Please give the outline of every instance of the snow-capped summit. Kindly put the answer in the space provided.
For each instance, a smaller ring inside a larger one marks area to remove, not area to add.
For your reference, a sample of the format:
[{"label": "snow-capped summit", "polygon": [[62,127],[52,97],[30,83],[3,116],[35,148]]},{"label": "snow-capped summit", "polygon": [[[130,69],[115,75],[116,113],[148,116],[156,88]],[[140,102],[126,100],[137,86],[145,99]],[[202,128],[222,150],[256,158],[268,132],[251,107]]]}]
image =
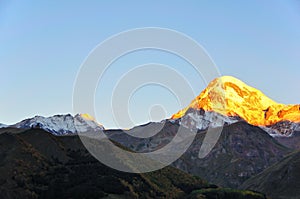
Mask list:
[{"label": "snow-capped summit", "polygon": [[202,91],[200,95],[195,98],[188,107],[180,111],[171,117],[174,119],[182,117],[189,108],[198,109],[196,110],[202,109],[206,111],[213,111],[228,116],[238,116],[242,118],[250,124],[257,126],[267,126],[275,124],[282,121],[300,122],[300,105],[286,105],[275,102],[269,98],[260,91],[231,76],[225,76],[214,79],[206,89]]},{"label": "snow-capped summit", "polygon": [[96,122],[94,118],[87,114],[78,114],[73,117],[72,115],[68,114],[64,115],[55,115],[50,117],[36,116],[32,118],[26,119],[11,126],[18,128],[22,128],[26,129],[33,128],[40,128],[45,130],[51,133],[56,135],[75,134],[84,132],[99,131],[104,129],[104,127]]},{"label": "snow-capped summit", "polygon": [[[233,123],[238,121],[243,120],[252,125],[261,127],[272,135],[276,134],[283,135],[291,135],[296,128],[297,131],[300,121],[300,105],[287,105],[278,103],[272,100],[260,91],[231,76],[223,76],[212,81],[186,108],[173,115],[171,119],[181,121],[188,116],[188,120],[191,125],[195,124],[199,130],[207,128],[208,124],[215,126],[222,125],[218,121],[218,117],[225,122]],[[194,110],[192,114],[190,110]]]}]

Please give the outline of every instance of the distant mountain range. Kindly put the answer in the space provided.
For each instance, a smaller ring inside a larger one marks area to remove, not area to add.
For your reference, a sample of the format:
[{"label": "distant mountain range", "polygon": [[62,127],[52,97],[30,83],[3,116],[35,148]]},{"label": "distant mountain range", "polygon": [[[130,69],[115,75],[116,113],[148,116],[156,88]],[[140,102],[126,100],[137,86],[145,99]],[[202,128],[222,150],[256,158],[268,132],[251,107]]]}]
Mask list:
[{"label": "distant mountain range", "polygon": [[[297,172],[297,164],[292,164],[294,169],[290,170],[289,161],[296,161],[296,155],[291,155],[300,150],[300,105],[286,105],[277,103],[267,97],[260,91],[247,85],[234,77],[225,76],[213,80],[204,91],[192,101],[189,106],[175,114],[171,118],[158,122],[152,122],[126,130],[112,130],[106,129],[87,114],[69,115],[57,115],[47,118],[39,116],[27,119],[10,126],[0,124],[1,132],[7,132],[14,131],[23,132],[22,137],[28,128],[30,133],[44,130],[55,135],[75,135],[83,132],[104,132],[109,139],[135,152],[148,152],[157,150],[169,143],[174,137],[179,127],[183,127],[187,131],[192,130],[198,132],[191,146],[177,161],[173,162],[172,166],[197,176],[219,186],[234,188],[244,188],[251,189],[265,193],[269,196],[276,197],[268,183],[269,181],[278,187],[298,187],[299,183],[291,177],[286,178],[290,173]],[[222,133],[215,146],[205,158],[199,158],[199,152],[208,128],[217,129],[222,127]],[[289,189],[294,193],[282,192],[280,198],[293,198],[298,192],[293,189]],[[137,138],[132,135],[156,132],[159,129],[157,134],[149,138]],[[282,181],[275,177],[280,167],[288,173],[280,173]],[[0,134],[0,139],[5,135]],[[39,133],[37,137],[43,136]],[[56,156],[61,157],[57,152]]]},{"label": "distant mountain range", "polygon": [[[300,131],[300,105],[286,105],[275,102],[266,96],[260,91],[247,85],[241,81],[231,76],[223,76],[214,80],[193,100],[189,106],[175,114],[168,120],[177,122],[186,127],[191,129],[204,130],[210,127],[218,127],[235,123],[241,121],[245,121],[250,124],[261,128],[267,132],[272,136],[292,136],[295,131]],[[38,127],[43,129],[56,135],[70,134],[92,130],[100,130],[105,128],[98,123],[89,114],[78,114],[74,116],[68,115],[57,115],[46,118],[41,116],[37,116],[33,118],[26,119],[18,123],[10,126],[18,128],[33,128]],[[0,123],[0,129],[8,126]],[[181,124],[182,118],[184,118],[184,122]]]}]

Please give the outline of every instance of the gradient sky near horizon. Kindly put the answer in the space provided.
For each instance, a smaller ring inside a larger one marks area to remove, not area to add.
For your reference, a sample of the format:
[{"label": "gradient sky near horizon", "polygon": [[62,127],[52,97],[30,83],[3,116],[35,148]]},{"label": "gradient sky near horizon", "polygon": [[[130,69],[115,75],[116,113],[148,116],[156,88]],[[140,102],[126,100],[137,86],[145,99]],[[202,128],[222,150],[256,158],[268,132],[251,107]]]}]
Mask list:
[{"label": "gradient sky near horizon", "polygon": [[[222,75],[233,75],[248,84],[261,90],[268,96],[278,102],[289,104],[300,104],[300,1],[294,0],[279,1],[281,0],[221,1],[115,1],[16,1],[1,0],[0,5],[0,62],[1,74],[0,123],[13,124],[25,118],[37,115],[49,116],[57,114],[73,113],[72,104],[72,97],[73,87],[79,68],[92,49],[109,37],[120,32],[135,28],[150,27],[159,27],[173,29],[188,35],[204,47],[219,69]],[[101,81],[102,85],[98,86],[95,98],[96,119],[106,127],[115,128],[112,115],[107,114],[111,104],[107,96],[123,73],[141,64],[153,62],[167,64],[185,76],[190,82],[195,93],[199,94],[206,86],[202,79],[194,73],[189,65],[175,56],[165,53],[150,50],[131,54],[114,63],[106,77]],[[137,124],[149,122],[149,108],[155,104],[162,104],[166,111],[166,118],[182,108],[171,93],[162,87],[154,86],[145,86],[137,91],[129,103],[130,114]]]}]

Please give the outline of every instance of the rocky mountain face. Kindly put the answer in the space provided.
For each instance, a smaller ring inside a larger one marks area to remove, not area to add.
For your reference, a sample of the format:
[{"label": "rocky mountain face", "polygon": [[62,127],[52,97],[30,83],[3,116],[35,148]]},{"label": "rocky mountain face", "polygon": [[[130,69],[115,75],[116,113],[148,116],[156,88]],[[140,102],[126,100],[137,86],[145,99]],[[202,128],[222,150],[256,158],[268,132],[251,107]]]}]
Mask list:
[{"label": "rocky mountain face", "polygon": [[[10,199],[21,198],[90,198],[175,198],[199,198],[210,199],[217,198],[224,199],[228,198],[255,199],[266,199],[265,195],[257,192],[235,190],[226,188],[221,188],[172,167],[167,167],[158,171],[142,174],[132,174],[115,170],[104,165],[94,158],[85,148],[77,135],[67,136],[55,136],[40,129],[34,129],[24,130],[9,128],[2,129],[0,131],[0,198]],[[119,154],[109,154],[117,156]]]},{"label": "rocky mountain face", "polygon": [[294,136],[290,136],[288,137],[282,136],[274,137],[275,139],[283,145],[294,150],[300,150],[300,131],[295,131],[293,135]]},{"label": "rocky mountain face", "polygon": [[242,184],[239,188],[261,191],[265,193],[270,197],[276,199],[288,199],[299,198],[300,194],[300,185],[299,181],[300,177],[300,150],[290,154],[281,161],[273,165],[265,170],[261,173],[249,179]]},{"label": "rocky mountain face", "polygon": [[[184,171],[198,176],[211,182],[222,186],[235,188],[242,184],[246,180],[255,175],[261,172],[269,166],[280,161],[285,155],[292,151],[292,150],[282,145],[267,133],[260,128],[250,125],[245,122],[239,122],[225,126],[222,131],[221,135],[213,149],[205,158],[199,158],[199,152],[205,136],[207,132],[205,129],[198,132],[192,144],[184,154],[176,161],[172,165]],[[151,123],[142,127],[124,132],[116,130],[111,131],[109,130],[105,131],[109,138],[129,148],[134,151],[141,152],[147,152],[154,151],[168,144],[174,137],[179,127],[179,123],[167,121],[164,123]],[[156,135],[149,138],[137,138],[129,135],[138,133],[139,130],[142,133],[155,131],[160,128],[162,129]],[[177,150],[176,147],[171,150]]]},{"label": "rocky mountain face", "polygon": [[177,161],[173,163],[174,166],[190,173],[201,177],[221,186],[230,187],[237,187],[251,177],[261,172],[273,164],[278,162],[287,154],[292,151],[291,150],[283,146],[265,132],[259,128],[255,127],[243,122],[239,122],[223,128],[221,136],[211,152],[204,158],[199,158],[199,152],[201,144],[203,144],[204,137],[208,131],[200,132],[187,152]]}]

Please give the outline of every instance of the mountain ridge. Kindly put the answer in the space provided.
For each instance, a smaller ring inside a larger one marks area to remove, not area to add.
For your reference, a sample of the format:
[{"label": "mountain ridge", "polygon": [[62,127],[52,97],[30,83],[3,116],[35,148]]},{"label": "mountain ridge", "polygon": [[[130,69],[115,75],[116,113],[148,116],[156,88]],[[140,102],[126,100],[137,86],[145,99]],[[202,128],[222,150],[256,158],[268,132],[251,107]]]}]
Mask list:
[{"label": "mountain ridge", "polygon": [[[248,85],[236,78],[231,76],[223,76],[213,80],[188,106],[175,114],[169,119],[164,119],[177,122],[187,128],[201,130],[229,125],[241,121],[245,121],[251,125],[258,126],[268,133],[273,137],[280,136],[286,137],[291,136],[296,132],[300,132],[300,105],[286,105],[278,103],[269,98],[259,90]],[[40,126],[36,124],[41,124],[43,129],[54,134],[59,135],[82,132],[89,130],[101,130],[105,129],[102,125],[97,123],[93,117],[87,114],[78,114],[74,116],[68,115],[55,115],[47,118],[40,116],[26,119],[13,125],[0,125],[0,128],[10,127],[23,128],[34,128]],[[66,124],[59,119],[56,121],[52,121],[52,118],[65,117]]]}]

